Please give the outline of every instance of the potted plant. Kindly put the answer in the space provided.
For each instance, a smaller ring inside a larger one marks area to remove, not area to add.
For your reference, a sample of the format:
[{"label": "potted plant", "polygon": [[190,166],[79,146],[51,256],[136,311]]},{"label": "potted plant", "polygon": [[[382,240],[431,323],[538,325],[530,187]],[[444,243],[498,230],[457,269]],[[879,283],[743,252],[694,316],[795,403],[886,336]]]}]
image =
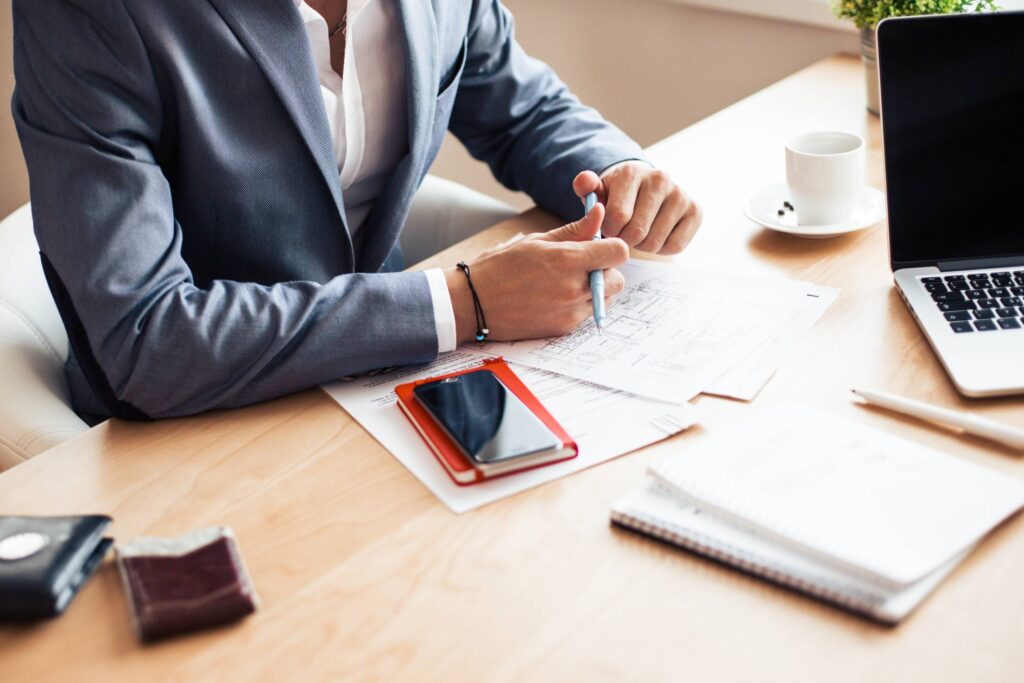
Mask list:
[{"label": "potted plant", "polygon": [[867,109],[877,115],[879,111],[879,91],[875,44],[875,28],[878,23],[887,17],[933,14],[942,14],[972,11],[986,11],[999,9],[995,0],[831,0],[834,14],[841,19],[851,19],[860,30],[862,59],[865,69],[867,92]]}]

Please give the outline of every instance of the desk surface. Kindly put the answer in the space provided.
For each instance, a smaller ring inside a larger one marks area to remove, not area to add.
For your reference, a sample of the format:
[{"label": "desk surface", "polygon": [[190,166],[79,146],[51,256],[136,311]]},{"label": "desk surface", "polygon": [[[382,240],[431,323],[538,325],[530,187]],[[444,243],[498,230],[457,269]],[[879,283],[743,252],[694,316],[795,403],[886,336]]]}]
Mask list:
[{"label": "desk surface", "polygon": [[[748,191],[783,177],[783,143],[794,132],[833,128],[860,132],[868,140],[870,182],[881,187],[879,122],[864,113],[861,66],[853,58],[839,57],[821,62],[655,145],[649,154],[706,206],[705,227],[678,263],[802,278],[842,288],[842,295],[753,404],[701,397],[704,425],[655,446],[459,517],[450,513],[386,451],[318,389],[242,410],[148,424],[111,421],[0,476],[0,512],[11,514],[105,513],[115,517],[114,536],[173,535],[203,525],[224,524],[234,527],[264,605],[256,615],[231,627],[143,648],[135,641],[115,568],[109,560],[61,619],[26,629],[0,627],[0,675],[6,681],[58,678],[121,680],[183,679],[365,679],[437,681],[744,679],[771,680],[1012,680],[1024,669],[1024,526],[1020,516],[1005,524],[901,627],[885,628],[691,555],[608,526],[609,503],[641,482],[644,469],[656,456],[686,448],[762,407],[787,399],[801,400],[919,440],[987,466],[1024,477],[1024,461],[1006,452],[850,404],[845,391],[852,386],[881,388],[947,405],[961,406],[1023,426],[1022,399],[969,401],[958,398],[891,285],[883,226],[828,241],[809,241],[761,230],[744,219],[739,209]],[[549,229],[553,219],[534,210],[482,233],[442,255],[449,263],[524,230]]]}]

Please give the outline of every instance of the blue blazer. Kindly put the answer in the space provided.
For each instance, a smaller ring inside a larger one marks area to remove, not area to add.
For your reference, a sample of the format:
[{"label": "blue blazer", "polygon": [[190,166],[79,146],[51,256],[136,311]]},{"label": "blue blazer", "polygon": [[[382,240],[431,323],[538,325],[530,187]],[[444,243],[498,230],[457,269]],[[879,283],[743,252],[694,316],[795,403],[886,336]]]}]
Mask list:
[{"label": "blue blazer", "polygon": [[539,205],[568,220],[581,215],[570,181],[582,169],[602,170],[615,162],[642,156],[637,144],[575,98],[546,65],[527,56],[514,39],[512,17],[498,0],[396,0],[404,33],[410,149],[393,173],[356,240],[350,238],[325,109],[302,22],[293,0],[14,0],[16,91],[11,105],[29,170],[33,218],[48,281],[69,334],[68,379],[74,404],[80,412],[134,418],[173,416],[256,402],[377,367],[431,361],[438,349],[429,288],[422,273],[386,272],[415,192],[449,130],[508,187],[526,191]]}]

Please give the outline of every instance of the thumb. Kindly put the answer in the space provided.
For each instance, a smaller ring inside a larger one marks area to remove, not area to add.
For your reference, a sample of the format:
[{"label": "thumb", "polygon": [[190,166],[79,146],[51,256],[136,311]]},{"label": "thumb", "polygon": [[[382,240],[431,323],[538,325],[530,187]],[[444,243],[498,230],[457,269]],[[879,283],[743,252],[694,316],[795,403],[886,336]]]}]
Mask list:
[{"label": "thumb", "polygon": [[585,241],[593,239],[598,233],[603,222],[605,210],[603,204],[598,203],[585,217],[550,231],[545,236],[545,240],[563,242],[570,241]]}]

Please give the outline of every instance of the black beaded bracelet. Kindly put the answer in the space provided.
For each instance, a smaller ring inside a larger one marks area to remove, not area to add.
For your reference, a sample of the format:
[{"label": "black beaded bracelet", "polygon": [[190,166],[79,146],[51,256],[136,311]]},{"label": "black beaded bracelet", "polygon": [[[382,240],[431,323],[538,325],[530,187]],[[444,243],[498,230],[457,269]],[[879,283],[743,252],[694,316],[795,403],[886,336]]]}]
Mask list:
[{"label": "black beaded bracelet", "polygon": [[471,277],[469,265],[464,262],[458,262],[457,267],[465,274],[473,300],[477,327],[476,337],[476,341],[478,345],[482,346],[487,339],[489,332],[481,303],[476,291]]}]

